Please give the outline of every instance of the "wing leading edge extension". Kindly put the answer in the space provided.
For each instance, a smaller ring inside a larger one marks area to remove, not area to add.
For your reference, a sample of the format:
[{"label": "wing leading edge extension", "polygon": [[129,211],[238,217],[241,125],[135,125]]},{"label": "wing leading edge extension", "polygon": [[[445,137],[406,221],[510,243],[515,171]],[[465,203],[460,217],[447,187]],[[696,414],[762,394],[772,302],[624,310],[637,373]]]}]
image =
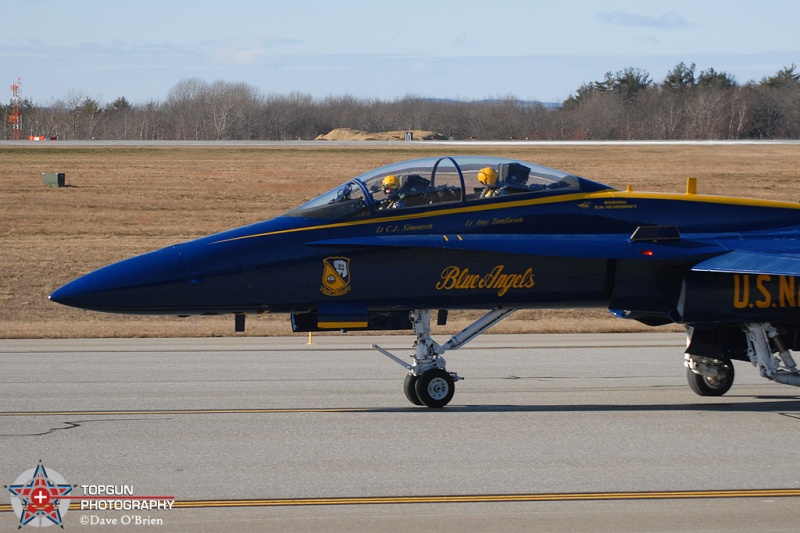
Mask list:
[{"label": "wing leading edge extension", "polygon": [[449,234],[445,235],[406,235],[341,238],[307,242],[310,246],[333,247],[396,247],[430,249],[473,251],[522,255],[537,255],[582,258],[637,259],[647,258],[666,260],[687,260],[707,257],[729,251],[716,243],[682,239],[676,239],[653,242],[649,241],[632,241],[628,235],[612,234],[591,235],[583,234],[542,234],[510,235],[496,234],[468,235]]}]

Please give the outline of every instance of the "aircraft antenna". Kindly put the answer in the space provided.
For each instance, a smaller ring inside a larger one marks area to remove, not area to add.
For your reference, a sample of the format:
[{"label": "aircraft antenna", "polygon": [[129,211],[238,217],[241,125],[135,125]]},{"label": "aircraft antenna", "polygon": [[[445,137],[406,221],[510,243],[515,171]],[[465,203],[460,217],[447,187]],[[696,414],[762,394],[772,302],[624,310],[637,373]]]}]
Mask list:
[{"label": "aircraft antenna", "polygon": [[9,116],[9,121],[12,126],[12,140],[23,140],[22,129],[22,115],[20,111],[20,103],[19,90],[21,82],[19,77],[10,87],[12,92],[11,107],[11,113]]}]

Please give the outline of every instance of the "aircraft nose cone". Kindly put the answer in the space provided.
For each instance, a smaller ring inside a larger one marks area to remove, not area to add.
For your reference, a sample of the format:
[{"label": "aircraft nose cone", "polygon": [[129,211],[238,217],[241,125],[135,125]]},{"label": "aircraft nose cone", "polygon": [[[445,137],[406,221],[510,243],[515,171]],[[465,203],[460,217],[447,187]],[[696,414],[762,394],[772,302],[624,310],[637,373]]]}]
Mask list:
[{"label": "aircraft nose cone", "polygon": [[175,246],[131,258],[105,267],[74,280],[53,292],[50,296],[50,300],[61,304],[84,309],[113,312],[150,313],[164,302],[162,288],[185,278],[186,269]]}]

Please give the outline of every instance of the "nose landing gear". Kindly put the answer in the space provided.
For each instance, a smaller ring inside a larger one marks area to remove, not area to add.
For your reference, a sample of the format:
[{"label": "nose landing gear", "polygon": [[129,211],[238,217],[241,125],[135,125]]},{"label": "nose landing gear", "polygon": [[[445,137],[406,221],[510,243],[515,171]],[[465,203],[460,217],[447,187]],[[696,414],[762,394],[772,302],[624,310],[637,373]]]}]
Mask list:
[{"label": "nose landing gear", "polygon": [[412,404],[432,408],[442,408],[450,402],[454,394],[456,381],[463,379],[455,373],[446,371],[446,363],[442,355],[447,350],[454,350],[464,345],[516,310],[514,309],[494,309],[450,339],[443,345],[439,345],[430,337],[430,322],[434,310],[411,310],[409,317],[416,335],[415,352],[412,356],[412,363],[408,364],[399,358],[377,345],[372,345],[376,350],[399,364],[408,370],[403,386],[405,396]]}]

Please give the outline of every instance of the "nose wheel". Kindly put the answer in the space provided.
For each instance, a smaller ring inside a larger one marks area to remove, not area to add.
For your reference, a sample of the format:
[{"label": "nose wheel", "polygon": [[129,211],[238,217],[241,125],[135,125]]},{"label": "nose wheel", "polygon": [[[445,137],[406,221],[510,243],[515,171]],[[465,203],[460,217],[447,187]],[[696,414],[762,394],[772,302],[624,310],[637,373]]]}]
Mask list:
[{"label": "nose wheel", "polygon": [[442,369],[434,369],[426,372],[417,378],[414,389],[420,405],[424,405],[430,408],[441,408],[448,404],[454,395],[454,380],[450,373]]},{"label": "nose wheel", "polygon": [[416,391],[416,384],[419,378],[415,375],[410,373],[406,375],[403,386],[404,393],[406,397],[412,404],[420,406],[425,405],[420,399]]},{"label": "nose wheel", "polygon": [[455,381],[452,375],[447,371],[440,369],[434,369],[426,372],[419,376],[410,373],[406,375],[403,386],[404,393],[406,397],[412,404],[420,406],[426,406],[430,408],[439,408],[443,407],[449,403],[454,395]]}]

